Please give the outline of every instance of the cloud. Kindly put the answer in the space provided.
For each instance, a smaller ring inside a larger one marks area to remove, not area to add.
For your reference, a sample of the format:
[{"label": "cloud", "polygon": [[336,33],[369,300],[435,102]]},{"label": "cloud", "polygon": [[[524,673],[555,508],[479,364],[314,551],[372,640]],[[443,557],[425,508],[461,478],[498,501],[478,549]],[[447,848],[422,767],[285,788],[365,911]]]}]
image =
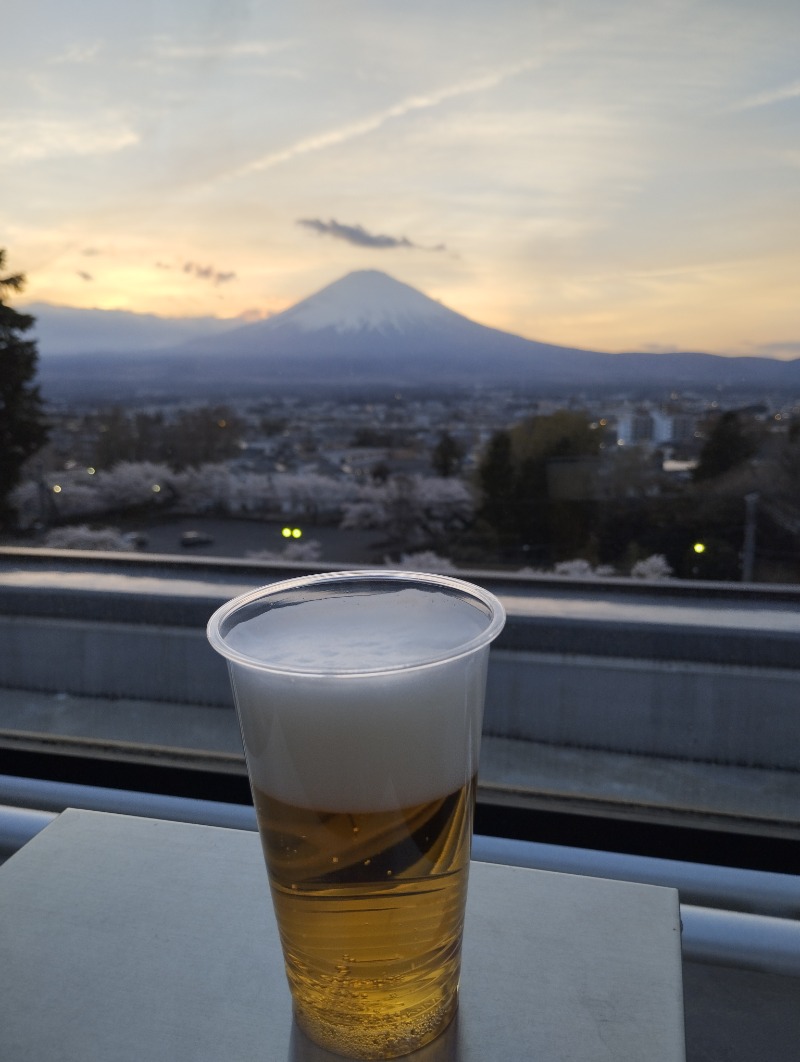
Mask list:
[{"label": "cloud", "polygon": [[90,282],[94,280],[93,275],[88,272],[81,270],[76,271],[78,276],[85,281]]},{"label": "cloud", "polygon": [[747,98],[736,105],[735,110],[747,110],[771,105],[800,97],[800,79],[777,89],[760,93]]},{"label": "cloud", "polygon": [[15,119],[0,119],[0,151],[5,161],[28,163],[56,157],[101,155],[115,153],[138,143],[140,138],[118,118],[107,115],[98,118],[64,117],[50,117]]},{"label": "cloud", "polygon": [[659,343],[646,343],[642,344],[638,347],[643,353],[664,354],[678,353],[682,349],[679,345],[671,343]]},{"label": "cloud", "polygon": [[294,40],[259,41],[207,42],[196,44],[179,44],[163,39],[156,42],[156,54],[162,58],[181,60],[210,60],[237,59],[251,57],[261,58],[289,50],[297,46]]},{"label": "cloud", "polygon": [[800,341],[779,341],[759,344],[753,349],[753,353],[772,357],[789,359],[800,358]]},{"label": "cloud", "polygon": [[380,249],[410,248],[434,251],[443,251],[447,248],[442,244],[432,247],[423,247],[411,241],[406,237],[395,237],[383,234],[374,234],[369,232],[362,226],[358,224],[352,225],[342,224],[333,219],[327,222],[317,219],[298,219],[297,224],[308,228],[322,235],[328,235],[360,247],[364,247]]},{"label": "cloud", "polygon": [[102,44],[98,41],[87,44],[75,44],[69,45],[65,51],[51,59],[50,62],[55,65],[60,64],[81,64],[91,62],[98,56],[102,49]]},{"label": "cloud", "polygon": [[216,286],[236,279],[236,273],[233,271],[218,271],[212,266],[202,266],[190,261],[186,261],[182,267],[183,272],[204,280],[209,280]]},{"label": "cloud", "polygon": [[164,271],[172,271],[177,269],[184,273],[195,277],[201,280],[211,281],[215,286],[227,283],[237,279],[236,271],[224,271],[218,270],[212,265],[201,265],[192,261],[186,261],[181,265],[172,264],[158,259],[155,263],[155,268]]}]

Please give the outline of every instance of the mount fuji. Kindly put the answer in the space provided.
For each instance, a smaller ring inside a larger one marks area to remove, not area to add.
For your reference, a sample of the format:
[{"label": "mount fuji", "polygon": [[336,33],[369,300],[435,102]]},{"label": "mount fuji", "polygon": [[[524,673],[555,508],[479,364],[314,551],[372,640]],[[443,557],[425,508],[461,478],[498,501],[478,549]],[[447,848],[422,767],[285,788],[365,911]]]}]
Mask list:
[{"label": "mount fuji", "polygon": [[278,391],[440,390],[470,387],[521,387],[543,391],[584,390],[588,388],[735,388],[800,386],[800,363],[750,357],[729,358],[705,354],[610,354],[542,343],[478,324],[380,271],[366,270],[350,273],[283,312],[257,322],[209,332],[175,345],[134,349],[124,356],[86,347],[86,353],[52,354],[42,348],[39,368],[44,392],[51,397],[115,397],[120,400],[172,397],[228,399]]},{"label": "mount fuji", "polygon": [[182,345],[182,353],[197,355],[196,370],[209,369],[201,357],[224,356],[226,364],[249,374],[267,369],[282,383],[312,381],[329,385],[380,384],[403,386],[511,382],[550,372],[565,354],[581,362],[601,355],[540,343],[477,324],[409,286],[373,269],[350,273],[283,312],[265,320],[245,325],[213,338],[193,340]]}]

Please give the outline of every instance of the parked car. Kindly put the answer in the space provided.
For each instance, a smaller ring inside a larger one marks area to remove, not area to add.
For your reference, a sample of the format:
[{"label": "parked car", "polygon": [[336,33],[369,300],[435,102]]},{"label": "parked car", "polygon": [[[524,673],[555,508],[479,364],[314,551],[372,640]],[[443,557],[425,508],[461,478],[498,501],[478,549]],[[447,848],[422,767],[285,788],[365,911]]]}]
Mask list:
[{"label": "parked car", "polygon": [[188,548],[212,544],[214,540],[212,535],[204,531],[192,530],[183,531],[180,537],[180,543],[182,547]]},{"label": "parked car", "polygon": [[139,531],[130,531],[122,535],[123,539],[132,549],[145,549],[149,543],[149,538],[146,533]]}]

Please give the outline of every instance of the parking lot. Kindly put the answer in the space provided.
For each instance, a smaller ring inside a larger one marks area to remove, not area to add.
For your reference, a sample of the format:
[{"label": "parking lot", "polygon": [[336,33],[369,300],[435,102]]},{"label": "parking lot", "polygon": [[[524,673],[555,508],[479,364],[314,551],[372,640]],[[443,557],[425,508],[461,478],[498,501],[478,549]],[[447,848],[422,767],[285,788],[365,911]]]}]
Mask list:
[{"label": "parking lot", "polygon": [[[147,525],[131,524],[120,529],[129,532],[141,532],[147,544],[139,547],[140,552],[169,554],[176,553],[203,556],[245,558],[251,554],[266,550],[281,554],[290,543],[318,542],[321,550],[319,560],[337,564],[361,564],[381,563],[385,552],[381,546],[381,533],[373,531],[343,530],[334,527],[307,525],[293,521],[284,524],[259,521],[205,517],[187,517]],[[283,536],[283,529],[302,532],[292,537]]]}]

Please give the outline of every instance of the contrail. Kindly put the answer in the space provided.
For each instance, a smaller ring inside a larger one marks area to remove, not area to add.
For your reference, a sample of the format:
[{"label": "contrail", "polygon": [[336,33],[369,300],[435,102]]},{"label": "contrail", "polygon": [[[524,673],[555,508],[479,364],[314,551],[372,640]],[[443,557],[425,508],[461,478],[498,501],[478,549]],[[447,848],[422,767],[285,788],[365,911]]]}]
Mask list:
[{"label": "contrail", "polygon": [[410,97],[380,112],[333,130],[302,139],[284,149],[264,155],[225,175],[229,179],[267,170],[291,161],[296,158],[342,144],[375,131],[394,119],[401,118],[413,112],[432,108],[450,100],[493,88],[504,81],[530,69],[537,63],[533,59],[478,78],[453,85],[432,93]]}]

